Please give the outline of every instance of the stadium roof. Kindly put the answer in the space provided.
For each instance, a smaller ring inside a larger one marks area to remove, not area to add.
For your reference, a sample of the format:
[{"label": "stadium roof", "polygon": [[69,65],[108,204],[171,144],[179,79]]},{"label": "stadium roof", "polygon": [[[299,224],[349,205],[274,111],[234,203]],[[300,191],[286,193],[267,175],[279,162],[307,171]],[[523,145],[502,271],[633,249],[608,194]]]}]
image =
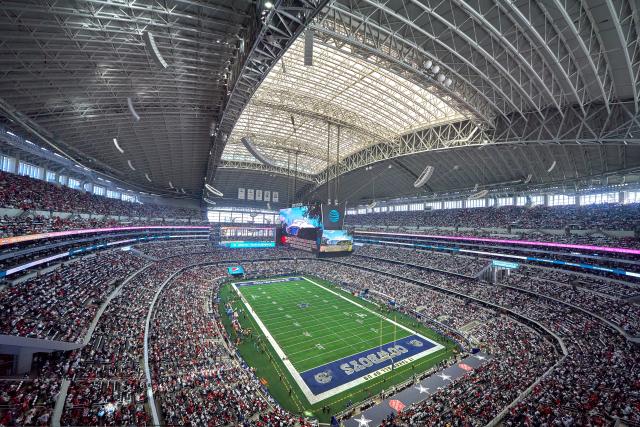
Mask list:
[{"label": "stadium roof", "polygon": [[[0,107],[5,125],[24,127],[36,140],[49,142],[81,164],[150,192],[176,195],[169,182],[191,197],[201,198],[205,182],[232,192],[238,187],[256,188],[266,182],[259,177],[279,177],[290,187],[293,173],[310,195],[338,176],[350,177],[347,185],[362,186],[369,166],[399,161],[415,172],[446,155],[466,170],[476,169],[485,179],[456,180],[436,166],[433,192],[456,191],[475,183],[491,189],[503,181],[532,174],[531,185],[556,185],[558,180],[543,173],[554,160],[567,181],[590,180],[616,173],[623,176],[640,170],[640,155],[630,147],[640,144],[640,9],[636,0],[586,0],[575,2],[528,0],[521,2],[366,0],[313,0],[261,2],[217,0],[202,2],[175,0],[169,2],[100,0],[43,2],[7,0],[0,7]],[[402,173],[388,175],[385,183],[400,194],[412,191]],[[303,66],[305,30],[313,30],[313,66]],[[248,136],[257,150],[275,164],[260,164],[238,141]],[[144,35],[149,31],[168,66],[162,68]],[[472,148],[493,144],[490,156],[475,156]],[[128,97],[141,120],[136,122],[128,108]],[[585,162],[575,162],[577,153],[587,153]],[[116,138],[124,154],[112,142]]]},{"label": "stadium roof", "polygon": [[[48,140],[66,155],[91,168],[151,191],[174,193],[168,183],[197,198],[201,192],[210,144],[210,126],[217,116],[227,92],[226,79],[230,65],[237,60],[241,38],[252,32],[256,18],[251,0],[209,1],[174,0],[167,2],[146,1],[62,0],[47,2],[32,0],[8,0],[0,4],[0,107],[6,123],[14,127],[20,124],[42,138],[30,137],[36,141]],[[145,42],[146,32],[151,34],[167,68],[160,67],[153,52]],[[128,107],[128,97],[140,119],[136,123]],[[120,153],[113,143],[115,137],[125,153]]]},{"label": "stadium roof", "polygon": [[268,75],[243,112],[229,137],[222,159],[230,161],[256,161],[240,142],[241,137],[247,137],[280,167],[294,167],[291,153],[298,152],[297,169],[302,172],[316,174],[327,167],[327,137],[336,147],[340,128],[340,156],[347,156],[375,144],[391,141],[401,135],[433,125],[462,120],[465,116],[449,104],[450,99],[431,84],[419,85],[383,67],[373,55],[369,60],[355,55],[349,45],[338,46],[316,42],[314,46],[313,66],[304,66],[304,38],[296,41]]}]

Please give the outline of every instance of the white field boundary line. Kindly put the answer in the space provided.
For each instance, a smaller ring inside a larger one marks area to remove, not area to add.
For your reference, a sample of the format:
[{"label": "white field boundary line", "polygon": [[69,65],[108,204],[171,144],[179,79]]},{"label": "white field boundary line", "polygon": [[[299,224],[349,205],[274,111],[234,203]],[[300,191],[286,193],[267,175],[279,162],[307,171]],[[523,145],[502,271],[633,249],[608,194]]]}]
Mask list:
[{"label": "white field boundary line", "polygon": [[[236,285],[237,284],[233,282],[232,287],[246,307],[286,368],[309,402],[312,405],[343,392],[372,379],[392,371],[394,365],[389,365],[322,393],[315,395],[309,388],[299,373],[287,357],[267,328]],[[369,309],[321,285],[303,277],[303,279],[325,290],[346,300],[362,309],[366,310],[383,319],[393,324],[434,344],[434,347],[407,358],[395,364],[395,367],[400,367],[418,360],[428,355],[444,348],[444,346],[425,337],[408,328]],[[376,346],[371,349],[379,348]]]},{"label": "white field boundary line", "polygon": [[[416,335],[425,340],[435,345],[434,347],[419,354],[428,353],[442,349],[446,348],[438,343],[397,322],[382,315],[354,301],[349,298],[319,284],[303,276],[303,279],[341,298],[366,311],[408,332],[412,335]],[[333,363],[340,358],[326,363],[325,364]],[[371,348],[377,348],[381,346],[376,346]]]}]

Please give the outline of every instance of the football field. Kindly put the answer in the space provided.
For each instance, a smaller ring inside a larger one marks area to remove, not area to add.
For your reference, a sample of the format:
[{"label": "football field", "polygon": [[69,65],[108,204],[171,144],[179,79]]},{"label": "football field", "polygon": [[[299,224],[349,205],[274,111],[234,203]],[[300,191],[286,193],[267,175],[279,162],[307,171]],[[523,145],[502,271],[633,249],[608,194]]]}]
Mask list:
[{"label": "football field", "polygon": [[232,283],[233,291],[242,302],[245,313],[263,341],[267,341],[279,363],[286,371],[311,406],[395,372],[404,367],[413,370],[418,366],[423,367],[426,360],[433,360],[447,352],[444,346],[405,322],[398,321],[397,317],[328,284],[307,277],[291,277],[274,279]]}]

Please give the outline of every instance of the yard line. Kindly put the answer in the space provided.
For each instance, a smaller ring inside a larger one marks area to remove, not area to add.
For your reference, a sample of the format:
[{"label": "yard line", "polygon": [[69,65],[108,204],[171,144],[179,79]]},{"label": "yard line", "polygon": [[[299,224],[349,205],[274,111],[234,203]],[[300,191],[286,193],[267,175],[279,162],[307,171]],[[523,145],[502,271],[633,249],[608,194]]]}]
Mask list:
[{"label": "yard line", "polygon": [[[327,354],[331,354],[340,351],[344,352],[345,347],[338,347],[334,349],[328,349],[322,352],[322,354],[317,354],[307,358],[299,360],[294,360],[293,356],[311,351],[313,351],[313,347],[311,347],[292,352],[287,352],[288,356],[292,362],[298,365],[307,361],[326,357]],[[364,329],[372,324],[378,325],[376,320],[374,323],[369,322],[361,327],[354,329],[346,329],[347,336],[351,337],[354,335],[353,331],[359,330],[366,334],[370,331]],[[356,354],[369,348],[375,348],[375,346],[369,347],[355,346],[356,343],[352,343],[348,342],[348,348]],[[379,342],[380,337],[377,333],[365,340],[359,337],[359,334],[355,334],[360,340],[360,344],[370,342]],[[339,334],[339,339],[330,341],[320,341],[324,345],[329,346],[341,341],[345,342],[344,338]],[[386,343],[393,342],[393,340],[387,341],[387,336],[392,337],[394,332],[388,331],[382,335],[382,340]],[[311,317],[315,319],[314,313],[309,313]],[[403,338],[409,335],[401,334],[400,338]],[[384,318],[386,324],[390,325],[386,318]],[[283,342],[278,343],[284,347]],[[350,303],[340,303],[350,305]],[[347,354],[341,357],[345,357],[349,355]],[[346,328],[340,328],[344,331]],[[331,336],[335,336],[334,332]]]}]

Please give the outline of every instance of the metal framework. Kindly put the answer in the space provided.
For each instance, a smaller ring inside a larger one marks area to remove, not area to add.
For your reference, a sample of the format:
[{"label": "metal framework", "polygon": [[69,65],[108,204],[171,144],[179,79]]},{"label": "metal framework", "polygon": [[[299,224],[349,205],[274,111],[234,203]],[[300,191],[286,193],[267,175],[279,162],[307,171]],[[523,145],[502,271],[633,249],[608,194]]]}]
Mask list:
[{"label": "metal framework", "polygon": [[318,40],[314,45],[314,66],[303,66],[304,41],[301,37],[290,48],[258,89],[237,122],[225,148],[223,160],[251,161],[252,157],[240,142],[241,138],[247,136],[270,158],[284,168],[290,160],[291,151],[298,152],[297,170],[309,173],[317,173],[327,166],[326,151],[327,131],[331,139],[333,153],[337,148],[337,133],[340,128],[340,155],[346,156],[382,141],[391,141],[403,134],[440,123],[460,120],[463,116],[438,95],[382,67],[376,62],[354,55],[349,45],[327,45]]},{"label": "metal framework", "polygon": [[[333,0],[278,0],[260,17],[261,6],[249,0],[171,1],[69,0],[5,0],[0,7],[0,123],[13,129],[20,125],[30,137],[90,169],[154,193],[175,195],[168,182],[192,197],[201,197],[203,182],[213,183],[218,167],[291,175],[294,168],[301,179],[313,181],[314,187],[335,176],[382,160],[477,145],[519,146],[637,145],[640,132],[640,7],[637,0]],[[251,136],[258,148],[277,161],[276,169],[257,164],[237,143],[241,136]],[[315,65],[302,66],[302,41],[294,41],[307,28],[315,33]],[[604,155],[579,169],[586,177],[601,172],[604,165],[635,168],[636,158],[613,164]],[[145,46],[144,33],[150,31],[168,66],[162,69]],[[141,121],[134,120],[126,103],[129,97]],[[114,136],[125,153],[113,147]],[[614,148],[607,156],[625,152]]]},{"label": "metal framework", "polygon": [[[55,0],[45,2],[34,0],[7,0],[0,5],[0,55],[3,65],[0,71],[0,93],[3,115],[13,120],[12,127],[19,123],[32,134],[38,133],[37,142],[48,141],[56,150],[86,166],[154,192],[172,194],[168,181],[192,195],[199,194],[206,169],[210,125],[222,103],[225,92],[225,74],[238,55],[239,37],[246,37],[254,17],[250,0],[193,2],[189,0],[162,2],[151,0],[128,1],[94,0],[79,1]],[[146,49],[143,34],[148,31],[153,34],[157,47],[168,65],[165,70],[154,62],[152,53]],[[126,100],[130,97],[141,119],[137,123],[129,112]],[[111,141],[116,137],[125,154],[118,152]],[[131,161],[137,171],[130,170],[126,161]]]},{"label": "metal framework", "polygon": [[262,164],[258,164],[251,162],[232,161],[222,160],[217,168],[222,169],[227,169],[248,170],[265,172],[266,173],[283,175],[291,177],[296,176],[299,181],[315,182],[317,176],[305,173],[292,171],[284,167],[274,167]]},{"label": "metal framework", "polygon": [[222,109],[221,117],[212,139],[212,148],[210,153],[205,182],[212,181],[214,177],[223,151],[234,126],[253,94],[265,77],[308,24],[328,2],[328,0],[301,0],[290,2],[277,0],[264,18],[263,24],[252,45],[251,49],[231,72],[229,90]]},{"label": "metal framework", "polygon": [[434,150],[488,143],[490,138],[485,131],[469,120],[461,122],[434,127],[404,135],[398,138],[391,143],[382,143],[368,147],[344,158],[338,165],[334,162],[331,166],[315,176],[316,186],[325,183],[327,179],[332,180],[338,176],[374,163],[411,154]]},{"label": "metal framework", "polygon": [[[345,110],[331,109],[309,97],[309,90],[291,91],[282,99],[277,87],[262,86],[233,132],[263,134],[262,148],[275,155],[279,147],[301,149],[309,165],[316,165],[315,187],[353,170],[389,159],[434,150],[488,144],[510,145],[533,144],[639,144],[638,85],[640,81],[639,20],[638,7],[633,0],[607,0],[603,8],[614,24],[614,32],[601,32],[590,0],[527,1],[518,3],[497,1],[459,0],[444,2],[433,0],[393,1],[365,0],[360,2],[334,1],[311,26],[316,36],[316,51],[330,47],[349,53],[350,57],[373,63],[437,95],[462,116],[461,120],[414,131],[393,134],[376,132],[376,126],[364,126],[368,133],[360,142],[344,150],[338,163],[332,153],[329,166],[318,172],[318,164],[328,164],[323,150],[327,135],[326,125],[300,136],[289,121],[291,115],[341,123],[346,134],[358,109],[344,102]],[[331,91],[340,86],[340,76],[350,71],[336,69],[331,81],[322,81],[319,91]],[[436,64],[453,82],[451,86],[440,85],[432,68]],[[251,159],[230,143],[229,159],[241,159],[251,165]],[[259,121],[252,109],[267,109],[271,121]],[[307,72],[294,81],[304,88]],[[282,107],[276,111],[270,100]],[[402,122],[401,113],[392,119]],[[286,70],[292,69],[285,57]],[[594,173],[598,173],[599,165],[594,164]],[[314,147],[305,137],[317,142]]]}]

